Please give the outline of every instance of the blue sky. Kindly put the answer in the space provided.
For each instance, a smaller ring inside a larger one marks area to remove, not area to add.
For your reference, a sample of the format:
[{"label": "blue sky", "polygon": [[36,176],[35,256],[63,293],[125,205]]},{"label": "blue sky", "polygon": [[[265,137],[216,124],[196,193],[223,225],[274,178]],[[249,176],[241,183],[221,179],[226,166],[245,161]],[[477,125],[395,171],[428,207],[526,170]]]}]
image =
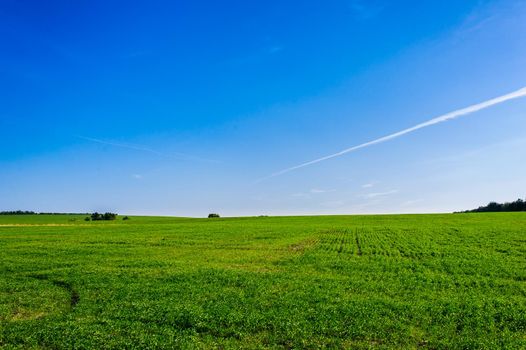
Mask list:
[{"label": "blue sky", "polygon": [[0,6],[0,210],[69,211],[115,211],[120,213],[200,216],[216,211],[223,215],[257,215],[443,212],[472,208],[492,200],[507,201],[526,196],[526,98],[518,98],[363,149],[269,178],[270,174],[397,132],[444,114],[510,93],[526,86],[526,1],[517,1],[237,1],[4,1]]}]

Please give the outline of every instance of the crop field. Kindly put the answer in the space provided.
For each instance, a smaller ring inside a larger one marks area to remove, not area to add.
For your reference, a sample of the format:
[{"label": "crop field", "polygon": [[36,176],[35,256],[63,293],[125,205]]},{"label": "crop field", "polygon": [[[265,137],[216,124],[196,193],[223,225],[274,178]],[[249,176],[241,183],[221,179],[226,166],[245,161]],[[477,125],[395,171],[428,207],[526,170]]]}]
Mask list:
[{"label": "crop field", "polygon": [[71,349],[142,348],[147,349],[256,348],[438,349],[526,349],[526,213],[488,213],[482,214],[223,218],[219,219],[198,219],[147,217],[131,217],[129,221],[84,222],[82,216],[0,216],[0,349]]}]

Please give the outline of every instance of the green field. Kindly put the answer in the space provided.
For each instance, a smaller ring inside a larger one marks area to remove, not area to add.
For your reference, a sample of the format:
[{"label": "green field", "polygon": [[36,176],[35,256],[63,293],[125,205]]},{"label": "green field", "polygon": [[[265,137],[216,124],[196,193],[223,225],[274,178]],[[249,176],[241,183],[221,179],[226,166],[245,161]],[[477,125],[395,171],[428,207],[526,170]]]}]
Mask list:
[{"label": "green field", "polygon": [[0,348],[86,349],[123,348],[248,348],[465,349],[526,348],[526,213],[480,214],[231,218],[223,219],[197,219],[146,217],[132,217],[130,221],[85,222],[78,216],[0,216]]}]

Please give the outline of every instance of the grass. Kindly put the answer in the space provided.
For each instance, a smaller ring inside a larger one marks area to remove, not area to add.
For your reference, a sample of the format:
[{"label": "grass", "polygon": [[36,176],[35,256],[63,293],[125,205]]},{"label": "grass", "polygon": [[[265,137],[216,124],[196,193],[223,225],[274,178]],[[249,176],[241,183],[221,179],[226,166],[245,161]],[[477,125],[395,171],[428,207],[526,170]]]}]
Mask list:
[{"label": "grass", "polygon": [[466,349],[526,348],[526,213],[490,213],[484,214],[369,216],[277,217],[208,219],[133,217],[128,221],[84,222],[82,216],[0,216],[0,347],[10,349],[195,348],[247,348]]}]

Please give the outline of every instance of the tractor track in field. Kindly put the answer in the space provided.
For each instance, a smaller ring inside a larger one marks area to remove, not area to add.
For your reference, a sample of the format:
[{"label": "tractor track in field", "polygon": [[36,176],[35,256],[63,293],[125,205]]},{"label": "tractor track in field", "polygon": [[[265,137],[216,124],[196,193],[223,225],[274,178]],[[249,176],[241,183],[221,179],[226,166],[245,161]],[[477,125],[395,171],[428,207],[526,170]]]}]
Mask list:
[{"label": "tractor track in field", "polygon": [[73,310],[77,305],[80,300],[80,296],[78,292],[69,282],[61,280],[53,279],[46,275],[37,274],[39,275],[31,275],[27,276],[29,277],[44,281],[47,281],[58,287],[62,288],[68,291],[70,295],[70,309]]},{"label": "tractor track in field", "polygon": [[298,242],[294,244],[289,245],[288,248],[292,253],[297,255],[302,254],[306,251],[313,248],[314,247],[319,243],[319,239],[315,237],[311,237],[306,239],[305,239]]},{"label": "tractor track in field", "polygon": [[355,239],[357,250],[357,254],[358,256],[362,256],[362,251],[361,246],[358,235],[356,232]]}]

